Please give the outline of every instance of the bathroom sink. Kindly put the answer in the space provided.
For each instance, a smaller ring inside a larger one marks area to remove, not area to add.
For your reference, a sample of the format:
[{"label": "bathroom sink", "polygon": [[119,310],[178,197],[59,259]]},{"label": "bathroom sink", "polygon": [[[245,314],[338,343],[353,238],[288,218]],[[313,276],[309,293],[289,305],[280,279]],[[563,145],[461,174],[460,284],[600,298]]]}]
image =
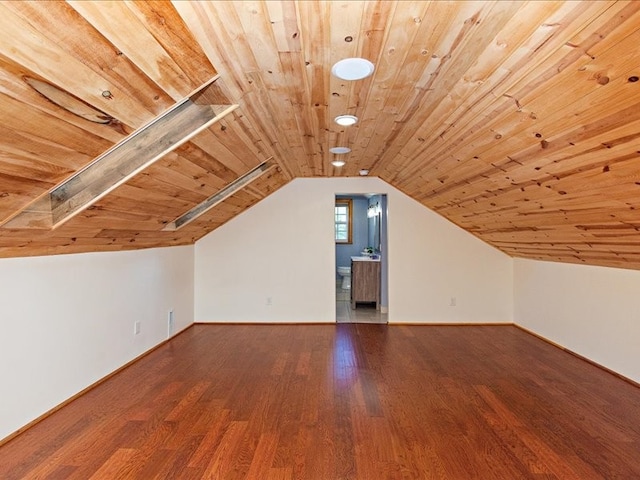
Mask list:
[{"label": "bathroom sink", "polygon": [[372,258],[368,256],[352,256],[351,259],[353,261],[375,261],[379,262],[380,261],[380,257],[378,255],[377,258]]}]

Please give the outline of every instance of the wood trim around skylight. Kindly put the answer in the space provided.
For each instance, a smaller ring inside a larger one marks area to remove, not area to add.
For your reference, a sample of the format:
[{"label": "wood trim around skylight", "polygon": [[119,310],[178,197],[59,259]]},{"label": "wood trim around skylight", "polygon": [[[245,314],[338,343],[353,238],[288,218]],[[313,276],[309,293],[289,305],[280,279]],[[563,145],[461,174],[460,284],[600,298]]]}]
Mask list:
[{"label": "wood trim around skylight", "polygon": [[234,104],[228,105],[209,104],[202,99],[221,98],[213,92],[208,93],[220,75],[216,75],[190,95],[142,127],[138,129],[48,192],[37,199],[3,225],[9,228],[55,229],[90,206],[176,148],[188,141],[202,131],[223,118],[239,106]]},{"label": "wood trim around skylight", "polygon": [[276,166],[268,162],[272,159],[269,158],[235,180],[187,212],[165,226],[162,230],[169,231],[174,231],[183,227],[196,219],[227,198],[243,188]]}]

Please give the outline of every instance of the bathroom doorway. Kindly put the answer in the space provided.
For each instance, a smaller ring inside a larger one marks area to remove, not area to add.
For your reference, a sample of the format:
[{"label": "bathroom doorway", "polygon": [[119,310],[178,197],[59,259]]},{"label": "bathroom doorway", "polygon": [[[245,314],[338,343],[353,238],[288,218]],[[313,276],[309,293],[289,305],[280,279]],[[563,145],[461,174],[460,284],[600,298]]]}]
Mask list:
[{"label": "bathroom doorway", "polygon": [[[335,196],[335,260],[336,322],[341,323],[388,323],[388,272],[387,223],[387,194],[371,194],[339,194]],[[354,262],[358,262],[354,267],[356,271],[353,279],[351,269]]]}]

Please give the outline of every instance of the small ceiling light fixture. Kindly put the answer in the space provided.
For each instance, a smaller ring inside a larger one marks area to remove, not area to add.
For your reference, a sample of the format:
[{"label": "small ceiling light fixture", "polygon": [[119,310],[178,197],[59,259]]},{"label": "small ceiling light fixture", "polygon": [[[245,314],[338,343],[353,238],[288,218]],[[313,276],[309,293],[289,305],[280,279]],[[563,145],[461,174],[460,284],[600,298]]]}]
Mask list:
[{"label": "small ceiling light fixture", "polygon": [[348,147],[333,147],[329,149],[330,152],[334,154],[346,154],[351,152],[351,149]]},{"label": "small ceiling light fixture", "polygon": [[348,58],[341,60],[334,64],[331,70],[332,74],[340,79],[352,81],[364,79],[372,74],[375,68],[372,62],[363,58]]},{"label": "small ceiling light fixture", "polygon": [[333,166],[337,167],[341,167],[345,165],[346,162],[342,160],[335,160],[331,162]]},{"label": "small ceiling light fixture", "polygon": [[369,174],[369,170],[367,169],[362,169],[359,171],[359,175],[362,176],[367,176]]},{"label": "small ceiling light fixture", "polygon": [[336,117],[335,117],[334,121],[339,125],[344,126],[349,126],[353,125],[358,122],[358,118],[356,116],[352,115],[340,115]]}]

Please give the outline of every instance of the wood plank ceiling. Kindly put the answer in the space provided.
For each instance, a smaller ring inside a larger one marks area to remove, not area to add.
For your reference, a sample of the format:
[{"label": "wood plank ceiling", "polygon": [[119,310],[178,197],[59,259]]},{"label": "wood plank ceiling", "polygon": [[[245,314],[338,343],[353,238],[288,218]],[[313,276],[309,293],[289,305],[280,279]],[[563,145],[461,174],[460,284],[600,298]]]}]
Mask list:
[{"label": "wood plank ceiling", "polygon": [[[497,1],[273,1],[201,2],[5,1],[0,7],[0,256],[21,256],[190,244],[297,177],[355,176],[364,168],[488,243],[513,256],[640,269],[640,1]],[[215,98],[238,108],[56,228],[34,228],[12,220],[138,128],[153,120],[217,75]],[[164,227],[270,157],[276,166],[183,228],[175,231]],[[331,76],[332,63],[353,55],[367,58],[377,66],[373,76],[354,83]],[[333,167],[330,146],[350,146],[344,168]],[[340,127],[332,120],[341,113],[359,116],[356,126]]]}]

